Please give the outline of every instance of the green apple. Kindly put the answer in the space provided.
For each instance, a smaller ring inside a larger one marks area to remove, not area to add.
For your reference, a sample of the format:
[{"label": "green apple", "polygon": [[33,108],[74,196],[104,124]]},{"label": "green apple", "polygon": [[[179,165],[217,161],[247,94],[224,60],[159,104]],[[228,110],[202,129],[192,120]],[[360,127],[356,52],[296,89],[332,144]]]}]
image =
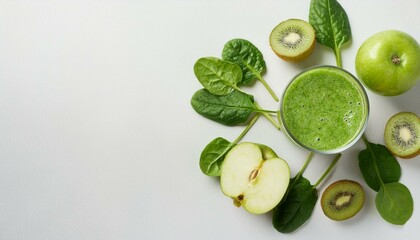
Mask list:
[{"label": "green apple", "polygon": [[357,53],[355,61],[355,66],[357,75],[367,88],[379,94],[387,96],[394,96],[399,95],[407,91],[416,84],[416,82],[420,77],[420,47],[418,42],[407,33],[395,30],[387,30],[375,34],[366,40],[360,47]]},{"label": "green apple", "polygon": [[278,157],[270,147],[258,144],[246,142],[237,145],[230,150],[223,161],[221,169],[221,188],[223,193],[227,196],[232,198],[236,206],[242,206],[249,212],[255,214],[263,214],[273,209],[282,199],[288,187],[290,179],[290,169],[286,161]]}]

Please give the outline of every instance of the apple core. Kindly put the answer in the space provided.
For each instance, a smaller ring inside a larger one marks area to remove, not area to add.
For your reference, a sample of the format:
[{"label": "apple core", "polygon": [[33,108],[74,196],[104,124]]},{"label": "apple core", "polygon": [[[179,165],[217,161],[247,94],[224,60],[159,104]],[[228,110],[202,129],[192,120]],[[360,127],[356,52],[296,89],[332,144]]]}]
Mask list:
[{"label": "apple core", "polygon": [[328,154],[337,153],[345,150],[358,140],[362,134],[366,126],[369,110],[369,105],[367,95],[363,87],[357,79],[351,74],[343,69],[331,66],[318,66],[307,69],[293,78],[284,91],[280,108],[281,118],[283,125],[284,132],[298,145],[311,151]]}]

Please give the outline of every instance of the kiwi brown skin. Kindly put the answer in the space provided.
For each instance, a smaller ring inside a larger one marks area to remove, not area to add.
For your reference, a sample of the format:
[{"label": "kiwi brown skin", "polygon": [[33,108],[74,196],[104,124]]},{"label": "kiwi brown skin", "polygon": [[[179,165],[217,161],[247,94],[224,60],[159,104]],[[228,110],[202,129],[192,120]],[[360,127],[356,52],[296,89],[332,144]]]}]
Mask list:
[{"label": "kiwi brown skin", "polygon": [[416,142],[419,146],[420,136],[415,134],[420,132],[419,127],[420,129],[419,121],[420,123],[420,119],[415,113],[409,112],[400,112],[395,114],[390,118],[388,120],[386,124],[384,134],[384,138],[385,144],[388,150],[395,156],[399,157],[403,159],[408,159],[416,157],[420,154],[420,147],[418,147],[417,151],[409,152],[404,151],[400,149],[395,145],[397,140],[391,139],[393,129],[400,127],[399,126],[395,126],[396,122],[411,121],[406,123],[406,126],[410,126],[412,127],[411,131],[414,132],[414,142]]},{"label": "kiwi brown skin", "polygon": [[364,204],[365,198],[365,194],[362,186],[358,182],[351,180],[343,179],[345,180],[339,180],[333,183],[326,188],[323,193],[321,199],[321,206],[324,213],[327,217],[333,220],[337,221],[341,221],[346,220],[353,217],[360,211]]}]

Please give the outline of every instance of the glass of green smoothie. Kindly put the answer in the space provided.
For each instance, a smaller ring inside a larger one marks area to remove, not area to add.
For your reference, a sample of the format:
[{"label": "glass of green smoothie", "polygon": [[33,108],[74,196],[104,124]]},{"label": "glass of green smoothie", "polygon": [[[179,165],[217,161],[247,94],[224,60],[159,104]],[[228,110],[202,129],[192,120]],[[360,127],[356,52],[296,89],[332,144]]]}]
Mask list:
[{"label": "glass of green smoothie", "polygon": [[283,131],[298,145],[313,152],[328,154],[338,153],[347,149],[355,143],[361,136],[366,128],[369,112],[369,104],[367,95],[365,90],[356,77],[344,69],[332,66],[316,66],[305,70],[294,77],[287,86],[283,94],[280,109],[280,115],[283,127]]}]

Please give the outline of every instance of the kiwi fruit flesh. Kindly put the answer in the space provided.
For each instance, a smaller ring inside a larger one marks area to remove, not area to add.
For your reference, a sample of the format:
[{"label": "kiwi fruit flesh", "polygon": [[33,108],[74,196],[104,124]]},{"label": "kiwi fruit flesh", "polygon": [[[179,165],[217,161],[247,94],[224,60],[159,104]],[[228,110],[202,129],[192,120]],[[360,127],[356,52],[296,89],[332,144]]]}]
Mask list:
[{"label": "kiwi fruit flesh", "polygon": [[297,62],[301,61],[307,58],[312,52],[314,48],[316,40],[315,39],[315,31],[310,23],[300,19],[288,19],[278,24],[272,31],[269,39],[271,48],[276,54],[278,56],[286,61]]},{"label": "kiwi fruit flesh", "polygon": [[356,215],[360,211],[363,206],[365,198],[365,194],[363,189],[361,185],[357,182],[352,180],[340,180],[333,183],[326,188],[322,195],[321,200],[321,206],[324,213],[327,217],[333,220],[340,221],[348,219]]},{"label": "kiwi fruit flesh", "polygon": [[391,117],[387,122],[385,127],[384,138],[385,144],[389,151],[394,155],[403,158],[412,158],[420,154],[420,119],[415,113],[409,112],[399,112]]}]

